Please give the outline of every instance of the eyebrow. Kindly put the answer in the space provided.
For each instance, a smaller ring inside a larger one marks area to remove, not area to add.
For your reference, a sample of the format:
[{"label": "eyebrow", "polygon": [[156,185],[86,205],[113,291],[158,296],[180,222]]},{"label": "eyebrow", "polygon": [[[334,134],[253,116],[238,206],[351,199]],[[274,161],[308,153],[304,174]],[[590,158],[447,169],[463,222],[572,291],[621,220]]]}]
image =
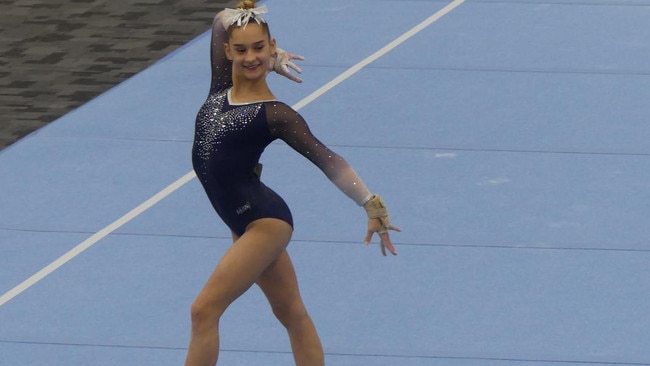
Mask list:
[{"label": "eyebrow", "polygon": [[[254,46],[265,44],[266,41],[264,40],[259,40],[261,41],[254,42],[253,45]],[[235,44],[232,46],[239,47],[246,47],[246,45],[244,44]]]}]

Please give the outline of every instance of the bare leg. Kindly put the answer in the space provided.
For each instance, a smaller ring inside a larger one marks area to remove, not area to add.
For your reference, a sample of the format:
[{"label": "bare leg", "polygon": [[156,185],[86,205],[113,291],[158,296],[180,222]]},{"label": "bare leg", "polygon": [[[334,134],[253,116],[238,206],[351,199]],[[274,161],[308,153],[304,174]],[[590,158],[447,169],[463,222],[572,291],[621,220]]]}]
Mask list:
[{"label": "bare leg", "polygon": [[269,301],[274,313],[280,322],[284,325],[288,332],[295,360],[297,366],[324,366],[324,353],[314,325],[304,305],[300,295],[296,275],[288,253],[284,250],[275,262],[268,267],[257,281],[258,286],[262,289]]},{"label": "bare leg", "polygon": [[193,304],[191,309],[192,323],[192,333],[185,366],[214,366],[217,362],[219,350],[219,337],[218,330],[220,318],[228,306],[254,284],[267,267],[277,259],[286,247],[291,237],[292,227],[283,221],[271,218],[258,220],[249,225],[245,234],[238,238],[224,255]]}]

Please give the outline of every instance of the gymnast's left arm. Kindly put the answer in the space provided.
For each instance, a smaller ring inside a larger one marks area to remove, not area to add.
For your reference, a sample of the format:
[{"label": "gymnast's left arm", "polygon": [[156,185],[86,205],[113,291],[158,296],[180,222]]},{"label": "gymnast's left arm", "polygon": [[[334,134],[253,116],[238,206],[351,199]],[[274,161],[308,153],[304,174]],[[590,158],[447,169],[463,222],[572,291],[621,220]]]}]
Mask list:
[{"label": "gymnast's left arm", "polygon": [[277,103],[266,112],[269,117],[269,125],[273,136],[281,139],[321,169],[331,182],[356,203],[364,208],[368,217],[368,228],[364,242],[369,244],[375,232],[379,234],[382,254],[386,256],[386,249],[395,256],[397,253],[388,234],[388,230],[401,231],[400,228],[392,225],[389,217],[387,208],[380,196],[371,192],[353,168],[346,160],[326,146],[315,137],[302,117],[291,108],[281,103]]}]

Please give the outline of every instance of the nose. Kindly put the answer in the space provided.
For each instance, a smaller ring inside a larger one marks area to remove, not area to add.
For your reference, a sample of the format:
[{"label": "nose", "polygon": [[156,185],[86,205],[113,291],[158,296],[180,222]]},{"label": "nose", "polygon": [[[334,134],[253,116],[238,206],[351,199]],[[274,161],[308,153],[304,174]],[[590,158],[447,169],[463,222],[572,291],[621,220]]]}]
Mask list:
[{"label": "nose", "polygon": [[247,61],[254,61],[256,58],[254,51],[249,49],[250,50],[247,50],[244,56],[244,60]]}]

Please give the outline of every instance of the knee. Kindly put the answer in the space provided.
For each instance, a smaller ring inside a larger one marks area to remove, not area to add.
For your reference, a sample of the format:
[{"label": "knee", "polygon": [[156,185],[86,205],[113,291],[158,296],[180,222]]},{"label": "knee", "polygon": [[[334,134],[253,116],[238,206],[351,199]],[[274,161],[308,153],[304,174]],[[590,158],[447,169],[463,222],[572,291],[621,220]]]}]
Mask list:
[{"label": "knee", "polygon": [[207,329],[211,329],[218,326],[219,320],[223,312],[220,308],[212,304],[204,302],[198,299],[191,305],[190,312],[192,325],[193,329],[198,330]]},{"label": "knee", "polygon": [[272,308],[274,314],[281,324],[287,328],[290,328],[295,325],[300,323],[309,317],[306,309],[304,305],[301,301],[295,301],[290,303],[278,304],[274,305]]}]

